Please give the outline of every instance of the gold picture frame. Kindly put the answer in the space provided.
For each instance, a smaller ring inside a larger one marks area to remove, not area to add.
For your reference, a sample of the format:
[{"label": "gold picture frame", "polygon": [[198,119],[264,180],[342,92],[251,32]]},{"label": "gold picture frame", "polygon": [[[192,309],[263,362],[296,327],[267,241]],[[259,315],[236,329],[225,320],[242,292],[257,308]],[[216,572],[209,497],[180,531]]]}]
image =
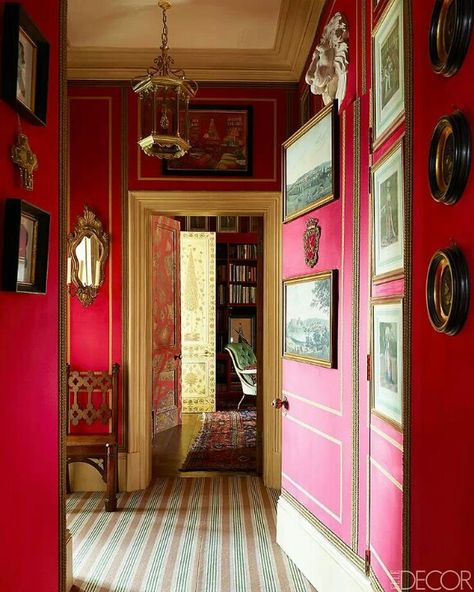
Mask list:
[{"label": "gold picture frame", "polygon": [[284,280],[283,285],[284,318],[283,345],[283,357],[286,359],[304,362],[330,368],[336,368],[337,361],[337,270],[329,270],[306,276],[300,276]]}]

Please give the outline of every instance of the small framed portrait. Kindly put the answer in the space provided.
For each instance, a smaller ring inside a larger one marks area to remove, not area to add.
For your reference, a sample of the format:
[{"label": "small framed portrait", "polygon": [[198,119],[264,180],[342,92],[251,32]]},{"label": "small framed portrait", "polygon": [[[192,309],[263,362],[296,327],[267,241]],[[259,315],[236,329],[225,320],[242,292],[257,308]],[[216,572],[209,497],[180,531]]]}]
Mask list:
[{"label": "small framed portrait", "polygon": [[431,194],[435,201],[449,205],[455,204],[461,196],[466,186],[471,164],[471,136],[469,122],[462,112],[458,110],[441,118],[434,131],[431,143],[429,157],[429,178]]},{"label": "small framed portrait", "polygon": [[9,291],[33,293],[46,293],[50,217],[48,213],[20,199],[8,198],[6,202],[5,219],[5,234],[3,268],[3,288]]},{"label": "small framed portrait", "polygon": [[469,46],[474,17],[474,6],[471,0],[435,0],[430,27],[429,42],[431,63],[434,71],[439,74],[449,77],[454,75],[462,65]]},{"label": "small framed portrait", "polygon": [[287,222],[336,199],[338,195],[338,142],[339,138],[338,123],[338,103],[336,99],[332,104],[322,110],[310,120],[283,144],[283,221]]},{"label": "small framed portrait", "polygon": [[217,219],[217,232],[225,232],[229,233],[234,232],[234,233],[239,232],[239,216],[219,216]]},{"label": "small framed portrait", "polygon": [[205,216],[186,216],[186,227],[187,231],[200,232],[207,232],[209,229],[209,218]]},{"label": "small framed portrait", "polygon": [[337,270],[331,270],[308,276],[302,276],[285,280],[283,284],[284,310],[284,335],[283,354],[284,358],[315,364],[328,368],[336,368],[337,318]]},{"label": "small framed portrait", "polygon": [[228,336],[229,342],[242,342],[247,343],[255,350],[256,345],[255,332],[255,316],[236,316],[233,314],[229,318]]},{"label": "small framed portrait", "polygon": [[42,125],[46,124],[48,88],[49,54],[49,44],[45,38],[21,6],[16,3],[6,3],[4,15],[2,80],[2,88],[3,98],[8,102],[21,114],[34,123]]},{"label": "small framed portrait", "polygon": [[428,313],[431,324],[436,331],[450,335],[456,335],[463,326],[467,316],[469,306],[470,290],[468,270],[466,260],[461,250],[457,246],[436,251],[430,262],[427,276],[426,299]]},{"label": "small framed portrait", "polygon": [[373,248],[372,261],[372,273],[374,281],[381,281],[403,275],[404,261],[404,195],[403,142],[400,141],[378,162],[374,166],[372,170],[372,243]]},{"label": "small framed portrait", "polygon": [[379,145],[396,127],[404,119],[405,107],[404,18],[404,7],[403,0],[392,0],[381,15],[373,32],[373,115],[374,145]]},{"label": "small framed portrait", "polygon": [[404,388],[403,359],[403,298],[391,298],[389,299],[380,299],[372,301],[372,359],[371,404],[372,412],[388,421],[400,429],[402,424]]}]

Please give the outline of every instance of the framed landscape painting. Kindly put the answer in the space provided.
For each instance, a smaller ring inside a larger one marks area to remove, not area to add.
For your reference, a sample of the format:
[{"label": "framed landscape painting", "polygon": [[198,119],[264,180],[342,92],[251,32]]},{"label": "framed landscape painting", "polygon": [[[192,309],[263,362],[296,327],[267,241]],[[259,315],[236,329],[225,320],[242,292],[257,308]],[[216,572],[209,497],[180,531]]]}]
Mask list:
[{"label": "framed landscape painting", "polygon": [[405,78],[404,55],[404,25],[403,0],[392,0],[382,15],[373,32],[373,82],[374,144],[376,145],[391,132],[404,117],[405,109]]},{"label": "framed landscape painting", "polygon": [[283,350],[284,358],[307,362],[329,368],[334,368],[336,364],[336,343],[337,329],[336,325],[337,309],[337,270],[331,270],[309,276],[305,276],[284,280],[284,345]]},{"label": "framed landscape painting", "polygon": [[404,261],[404,184],[403,161],[403,142],[398,142],[387,155],[374,165],[372,172],[372,205],[373,267],[372,272],[374,280],[382,280],[403,275]]},{"label": "framed landscape painting", "polygon": [[215,176],[252,176],[252,107],[194,105],[189,109],[190,129],[190,140],[191,148],[184,156],[178,159],[163,161],[163,171],[164,175]]},{"label": "framed landscape painting", "polygon": [[371,386],[371,403],[372,411],[397,427],[401,427],[402,423],[403,396],[404,388],[403,363],[403,303],[402,298],[393,298],[372,302],[372,358],[373,368]]},{"label": "framed landscape painting", "polygon": [[283,144],[283,194],[284,210],[283,214],[284,222],[289,221],[309,211],[336,199],[338,191],[338,113],[337,100],[310,119],[310,120]]}]

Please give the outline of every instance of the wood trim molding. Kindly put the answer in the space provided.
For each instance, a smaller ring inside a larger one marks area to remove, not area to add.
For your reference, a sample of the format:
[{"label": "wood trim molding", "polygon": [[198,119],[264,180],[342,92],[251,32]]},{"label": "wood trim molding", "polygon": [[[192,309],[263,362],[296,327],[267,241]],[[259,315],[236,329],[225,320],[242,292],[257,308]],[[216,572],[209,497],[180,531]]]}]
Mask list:
[{"label": "wood trim molding", "polygon": [[[324,3],[324,0],[282,0],[274,48],[261,50],[243,49],[202,49],[204,50],[172,48],[172,54],[176,64],[185,69],[187,76],[200,81],[271,81],[278,82],[299,81],[314,39]],[[68,80],[129,80],[144,73],[157,55],[158,48],[151,49],[92,47],[68,47]]]},{"label": "wood trim molding", "polygon": [[151,380],[150,279],[148,271],[151,267],[151,254],[150,217],[152,213],[172,216],[195,215],[241,215],[262,216],[264,221],[263,310],[263,348],[265,359],[262,370],[263,380],[262,398],[263,424],[263,478],[266,486],[279,489],[281,481],[281,414],[271,406],[271,402],[281,391],[281,322],[281,194],[273,192],[225,192],[142,191],[129,193],[128,218],[128,259],[129,265],[128,310],[129,410],[129,453],[127,457],[127,490],[144,489],[151,481]]}]

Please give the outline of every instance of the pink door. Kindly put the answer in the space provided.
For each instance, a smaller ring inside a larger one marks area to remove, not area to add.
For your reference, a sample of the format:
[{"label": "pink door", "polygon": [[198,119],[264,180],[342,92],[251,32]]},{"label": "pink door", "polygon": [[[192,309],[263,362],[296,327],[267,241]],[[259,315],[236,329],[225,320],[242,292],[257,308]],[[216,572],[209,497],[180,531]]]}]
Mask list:
[{"label": "pink door", "polygon": [[153,375],[152,379],[153,435],[181,423],[181,322],[180,299],[180,223],[172,219],[161,216],[151,216],[152,228],[152,361]]}]

